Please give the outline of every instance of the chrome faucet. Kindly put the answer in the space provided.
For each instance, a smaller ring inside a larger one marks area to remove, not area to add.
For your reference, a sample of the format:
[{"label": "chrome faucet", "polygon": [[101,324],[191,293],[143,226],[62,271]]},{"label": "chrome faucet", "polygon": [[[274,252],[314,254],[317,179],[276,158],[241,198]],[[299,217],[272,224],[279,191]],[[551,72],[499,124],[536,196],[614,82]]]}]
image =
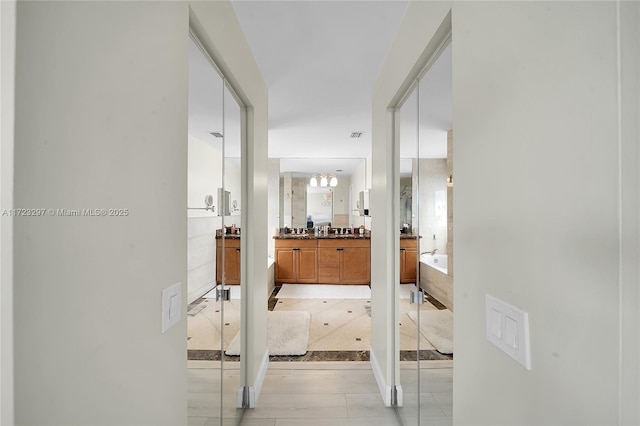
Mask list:
[{"label": "chrome faucet", "polygon": [[421,254],[429,254],[433,256],[433,254],[434,256],[437,250],[437,248],[435,248],[431,251],[422,252]]}]

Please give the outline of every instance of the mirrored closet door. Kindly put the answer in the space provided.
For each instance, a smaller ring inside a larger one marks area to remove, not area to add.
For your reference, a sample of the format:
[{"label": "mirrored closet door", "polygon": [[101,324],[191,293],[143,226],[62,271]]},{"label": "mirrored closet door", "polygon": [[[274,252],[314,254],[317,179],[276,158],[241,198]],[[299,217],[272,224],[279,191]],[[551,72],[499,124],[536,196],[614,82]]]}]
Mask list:
[{"label": "mirrored closet door", "polygon": [[242,230],[241,209],[242,196],[241,149],[243,110],[219,70],[196,38],[192,37],[189,43],[188,195],[187,199],[188,215],[188,351],[190,384],[197,384],[190,392],[189,402],[198,406],[189,407],[189,415],[210,419],[216,419],[217,424],[239,424],[242,413],[238,395],[244,389],[241,380],[241,308],[240,291],[242,258],[241,253]]}]

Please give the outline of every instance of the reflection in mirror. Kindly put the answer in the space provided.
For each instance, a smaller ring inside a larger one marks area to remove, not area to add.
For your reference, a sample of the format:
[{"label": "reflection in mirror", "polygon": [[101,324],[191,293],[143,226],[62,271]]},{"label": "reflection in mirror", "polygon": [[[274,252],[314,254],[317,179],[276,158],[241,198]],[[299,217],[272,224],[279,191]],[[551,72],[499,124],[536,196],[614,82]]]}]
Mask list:
[{"label": "reflection in mirror", "polygon": [[333,220],[333,188],[327,187],[313,187],[309,186],[307,189],[307,222],[306,227],[311,228],[315,226],[320,226],[331,225]]},{"label": "reflection in mirror", "polygon": [[[399,308],[401,318],[410,319],[401,321],[399,325],[399,350],[401,359],[411,359],[419,362],[421,353],[420,349],[424,339],[420,332],[420,316],[419,303],[411,304],[412,300],[418,301],[417,272],[417,262],[419,250],[417,234],[419,230],[419,224],[416,216],[417,188],[416,170],[414,166],[417,155],[418,125],[418,92],[416,88],[409,93],[399,111],[399,155],[399,218],[398,222],[399,232],[398,276],[400,297]],[[401,380],[405,401],[403,407],[398,409],[403,424],[419,424],[419,392],[417,376],[419,369],[419,363],[406,363],[401,366]]]},{"label": "reflection in mirror", "polygon": [[415,89],[407,98],[401,107],[400,122],[400,225],[403,232],[411,231],[414,225],[414,214],[413,210],[414,188],[413,182],[414,176],[414,160],[417,156],[418,150],[417,142],[418,134],[418,109],[417,92]]},{"label": "reflection in mirror", "polygon": [[[187,322],[188,334],[190,338],[187,343],[188,359],[193,359],[198,352],[220,353],[223,349],[223,332],[224,314],[219,303],[205,303],[211,293],[215,293],[216,277],[218,272],[219,256],[217,249],[216,230],[222,228],[222,217],[218,216],[219,206],[215,203],[219,188],[223,187],[222,165],[223,161],[222,131],[224,126],[223,119],[223,80],[198,44],[191,38],[189,44],[188,137],[187,141],[188,161],[187,194],[188,238],[187,247],[188,270],[187,281],[189,312]],[[223,395],[222,370],[218,367],[214,374],[210,375],[208,386],[212,392],[211,399],[215,398],[213,393]],[[210,413],[211,418],[221,416],[222,411],[218,408]]]},{"label": "reflection in mirror", "polygon": [[451,126],[451,117],[450,90],[450,59],[451,49],[449,45],[441,54],[420,81],[419,105],[420,115],[419,170],[420,182],[420,226],[423,239],[423,250],[440,254],[446,254],[448,242],[447,225],[447,179],[449,175],[447,141],[447,136]]},{"label": "reflection in mirror", "polygon": [[[224,188],[229,194],[228,208],[224,215],[229,216],[240,216],[241,212],[241,110],[240,106],[226,85],[224,91],[225,100],[224,105],[224,156],[225,160],[224,167]],[[237,217],[234,221],[240,221]],[[233,224],[231,223],[227,223],[228,226]]]},{"label": "reflection in mirror", "polygon": [[452,104],[451,43],[444,48],[439,56],[421,79],[419,96],[420,102],[419,183],[420,187],[419,202],[419,220],[422,239],[420,270],[420,285],[429,294],[449,309],[453,311],[453,187],[448,178],[453,175],[453,157]]},{"label": "reflection in mirror", "polygon": [[[367,184],[367,162],[365,158],[344,159],[293,158],[289,159],[283,158],[280,161],[279,209],[278,227],[305,227],[312,222],[317,226],[326,225],[330,223],[332,227],[348,227],[352,225],[357,228],[363,225],[370,229],[370,218],[362,217],[359,210],[359,193],[368,189]],[[331,186],[331,179],[327,178],[326,187],[321,187],[322,181],[318,178],[315,187],[311,185],[313,176],[322,174],[331,174],[336,177],[335,186]],[[321,192],[324,200],[319,199]]]},{"label": "reflection in mirror", "polygon": [[217,206],[212,205],[213,209],[206,209],[207,205],[203,202],[207,196],[217,197],[217,188],[222,187],[222,173],[221,175],[223,113],[222,109],[223,83],[222,78],[215,70],[194,41],[189,39],[189,79],[188,116],[188,193],[187,198],[188,218],[217,216]]}]

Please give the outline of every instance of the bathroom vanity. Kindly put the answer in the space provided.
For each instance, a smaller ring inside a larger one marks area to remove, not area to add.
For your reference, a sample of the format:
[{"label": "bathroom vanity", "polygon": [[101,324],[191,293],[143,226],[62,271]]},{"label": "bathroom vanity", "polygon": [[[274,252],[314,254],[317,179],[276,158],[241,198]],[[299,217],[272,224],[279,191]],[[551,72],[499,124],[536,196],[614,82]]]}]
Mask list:
[{"label": "bathroom vanity", "polygon": [[315,236],[311,234],[304,235],[286,234],[281,233],[275,236],[275,283],[304,284],[336,284],[353,285],[370,283],[370,236],[368,232],[361,236],[357,234],[347,234],[337,235],[333,233]]}]

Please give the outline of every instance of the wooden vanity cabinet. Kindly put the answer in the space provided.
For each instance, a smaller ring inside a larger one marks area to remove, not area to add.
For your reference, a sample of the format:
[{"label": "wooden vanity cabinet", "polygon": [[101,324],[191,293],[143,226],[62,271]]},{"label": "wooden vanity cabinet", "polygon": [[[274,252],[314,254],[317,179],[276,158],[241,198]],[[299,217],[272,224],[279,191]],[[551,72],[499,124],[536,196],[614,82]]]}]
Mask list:
[{"label": "wooden vanity cabinet", "polygon": [[[225,284],[230,285],[236,285],[240,284],[240,238],[225,238],[224,243],[224,260]],[[216,241],[216,278],[217,284],[222,284],[222,238],[218,238]]]},{"label": "wooden vanity cabinet", "polygon": [[415,283],[417,279],[418,255],[417,239],[413,238],[400,238],[400,283]]},{"label": "wooden vanity cabinet", "polygon": [[276,240],[275,249],[275,281],[279,283],[318,283],[318,266],[317,245],[315,240],[301,240]]},{"label": "wooden vanity cabinet", "polygon": [[370,284],[370,239],[318,239],[318,273],[319,283],[334,284]]}]

